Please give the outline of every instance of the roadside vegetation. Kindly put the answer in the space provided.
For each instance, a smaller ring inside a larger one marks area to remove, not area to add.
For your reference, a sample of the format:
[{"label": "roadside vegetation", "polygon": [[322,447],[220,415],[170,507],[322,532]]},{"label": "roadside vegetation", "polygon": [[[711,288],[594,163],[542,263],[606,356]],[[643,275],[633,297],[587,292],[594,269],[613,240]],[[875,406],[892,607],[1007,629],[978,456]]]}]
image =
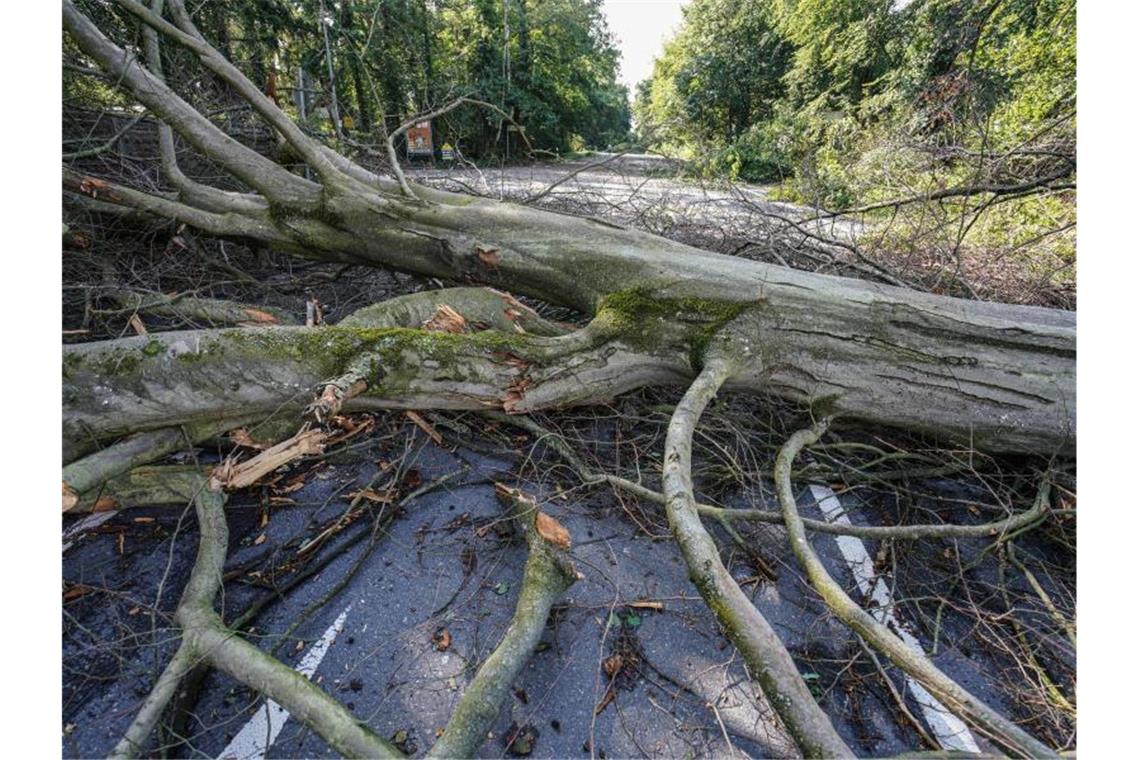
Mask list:
[{"label": "roadside vegetation", "polygon": [[778,198],[817,207],[824,216],[845,212],[871,225],[863,241],[900,271],[937,272],[930,289],[1073,308],[1075,271],[1076,3],[1071,0],[932,0],[904,3],[887,0],[696,0],[686,7],[684,24],[656,61],[652,78],[639,84],[634,109],[640,139],[648,148],[688,160],[692,172],[704,177],[778,184]]}]

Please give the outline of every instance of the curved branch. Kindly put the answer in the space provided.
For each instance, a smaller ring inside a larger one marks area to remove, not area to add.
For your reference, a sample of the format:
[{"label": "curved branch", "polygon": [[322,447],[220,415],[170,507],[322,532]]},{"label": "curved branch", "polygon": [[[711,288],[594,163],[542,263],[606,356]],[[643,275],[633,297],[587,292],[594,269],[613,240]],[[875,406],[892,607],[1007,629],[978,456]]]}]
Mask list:
[{"label": "curved branch", "polygon": [[690,577],[744,659],[752,676],[757,680],[802,752],[809,757],[853,757],[851,750],[839,736],[828,717],[816,703],[790,655],[769,624],[736,583],[721,561],[715,543],[701,524],[695,504],[691,481],[692,438],[695,427],[706,405],[736,369],[729,361],[715,358],[708,362],[676,407],[668,428],[664,461],[663,484],[669,521],[689,570]]},{"label": "curved branch", "polygon": [[170,23],[135,0],[116,0],[117,4],[134,15],[147,26],[169,37],[195,53],[203,65],[231,86],[267,123],[281,134],[289,145],[327,182],[338,184],[344,179],[323,153],[318,144],[303,133],[300,128],[257,87],[215,48],[209,44],[193,25],[180,0],[170,0],[171,8],[179,22],[178,26]]},{"label": "curved branch", "polygon": [[538,511],[534,500],[521,492],[498,484],[496,489],[500,499],[508,503],[514,517],[524,528],[529,549],[528,557],[514,615],[501,641],[481,666],[458,703],[442,735],[426,755],[432,758],[473,757],[485,740],[513,681],[523,669],[538,644],[553,605],[571,585],[581,578],[568,557],[569,542],[568,533],[562,546],[549,539],[558,531],[550,529],[540,532],[537,521],[562,528],[553,519]]},{"label": "curved branch", "polygon": [[[440,107],[417,115],[404,122],[389,134],[386,139],[386,148],[391,166],[402,191],[407,197],[414,198],[419,197],[410,186],[399,163],[395,147],[395,140],[418,122],[434,118],[447,113],[464,104],[476,105],[490,109],[498,113],[513,124],[518,126],[511,116],[497,106],[481,100],[464,96],[455,99]],[[533,149],[525,133],[520,129],[519,133],[531,154]]]},{"label": "curved branch", "polygon": [[171,664],[163,674],[140,714],[117,747],[129,755],[138,750],[149,733],[157,704],[171,695],[188,662],[201,660],[224,671],[241,682],[252,686],[287,709],[291,715],[320,735],[331,747],[347,757],[404,757],[401,753],[361,723],[340,703],[302,675],[227,629],[213,607],[215,597],[221,588],[228,543],[228,531],[224,510],[225,495],[201,486],[193,498],[201,531],[198,554],[175,615],[175,621],[183,628],[183,643]]},{"label": "curved branch", "polygon": [[[1002,520],[976,525],[930,524],[871,526],[838,523],[802,518],[803,526],[808,530],[825,534],[854,536],[867,539],[917,540],[931,538],[994,538],[1019,530],[1032,524],[1044,517],[1048,510],[1048,504],[1038,502],[1030,509]],[[667,500],[662,493],[623,477],[590,469],[561,438],[524,415],[510,415],[494,411],[483,411],[482,416],[517,427],[539,436],[539,440],[549,446],[572,467],[585,484],[604,483],[650,502],[665,505]],[[699,503],[694,503],[699,514],[722,522],[751,521],[784,526],[783,512],[754,509],[730,509]]]},{"label": "curved branch", "polygon": [[[775,465],[776,487],[792,549],[812,585],[833,612],[859,635],[927,689],[953,712],[985,734],[1020,756],[1054,758],[1058,757],[1056,752],[1028,734],[1015,724],[979,700],[947,676],[924,655],[909,648],[889,629],[856,603],[830,575],[807,539],[791,486],[791,467],[796,456],[803,447],[815,442],[826,429],[828,421],[824,420],[809,429],[800,430],[791,437],[781,450]],[[1048,502],[1049,483],[1044,480],[1037,498],[1040,505]]]},{"label": "curved branch", "polygon": [[65,167],[63,171],[63,182],[65,189],[90,199],[133,209],[184,222],[212,234],[223,236],[243,236],[267,242],[287,244],[292,240],[282,235],[269,221],[232,211],[211,211],[100,179],[81,174]]},{"label": "curved branch", "polygon": [[110,74],[141,103],[175,129],[200,152],[222,164],[231,174],[275,201],[298,208],[315,208],[320,202],[320,186],[293,174],[227,135],[180,97],[138,62],[136,58],[109,40],[86,16],[76,9],[71,0],[63,0],[63,25],[82,51]]},{"label": "curved branch", "polygon": [[[203,184],[191,179],[184,174],[178,164],[173,131],[165,121],[158,120],[158,129],[161,167],[163,174],[179,193],[180,197],[191,205],[222,213],[230,211],[255,213],[266,210],[267,204],[257,196],[226,191]],[[154,28],[144,25],[142,29],[147,66],[158,80],[165,84],[159,37]],[[152,0],[152,11],[160,16],[165,0]]]}]

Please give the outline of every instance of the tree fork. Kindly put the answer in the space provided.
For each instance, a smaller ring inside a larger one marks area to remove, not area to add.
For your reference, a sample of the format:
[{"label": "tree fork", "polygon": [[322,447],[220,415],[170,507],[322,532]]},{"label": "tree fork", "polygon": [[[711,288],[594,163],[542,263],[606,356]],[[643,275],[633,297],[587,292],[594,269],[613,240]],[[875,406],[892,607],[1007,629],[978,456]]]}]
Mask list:
[{"label": "tree fork", "polygon": [[65,0],[63,22],[80,47],[124,87],[200,150],[263,194],[265,210],[251,198],[230,202],[228,213],[173,201],[90,178],[72,177],[71,183],[88,196],[173,217],[215,233],[246,236],[311,258],[372,264],[455,281],[482,283],[594,313],[619,303],[631,322],[677,321],[704,310],[749,312],[734,336],[742,370],[728,387],[776,394],[843,417],[922,431],[987,450],[1070,454],[1075,432],[1075,319],[1072,313],[1033,307],[971,302],[883,285],[797,271],[703,251],[652,235],[599,221],[417,187],[409,199],[397,181],[372,174],[302,134],[278,108],[197,34],[179,2],[170,6],[178,25],[170,25],[135,1],[118,1],[147,25],[188,47],[229,82],[271,126],[285,133],[324,184],[305,181],[228,138],[153,75],[130,63],[130,57]]}]

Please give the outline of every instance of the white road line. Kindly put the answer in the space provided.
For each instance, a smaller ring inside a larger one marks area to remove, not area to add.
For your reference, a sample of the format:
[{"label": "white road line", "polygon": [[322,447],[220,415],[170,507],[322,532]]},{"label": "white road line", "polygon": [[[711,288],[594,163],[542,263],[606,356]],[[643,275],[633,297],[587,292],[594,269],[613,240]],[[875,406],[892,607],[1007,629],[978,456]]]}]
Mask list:
[{"label": "white road line", "polygon": [[[869,610],[870,614],[897,635],[909,648],[918,653],[924,653],[921,644],[900,622],[894,614],[889,590],[885,582],[875,574],[873,562],[862,540],[853,536],[835,536],[841,553],[851,569],[860,591],[875,603]],[[981,751],[966,725],[930,694],[921,684],[907,675],[906,685],[921,708],[925,719],[935,738],[944,749],[976,753]],[[809,485],[810,492],[828,521],[843,525],[852,524],[832,490],[825,485]]]},{"label": "white road line", "polygon": [[[289,718],[289,712],[272,700],[268,700],[241,730],[219,756],[219,760],[262,760]],[[311,646],[295,669],[306,678],[311,678],[343,627],[352,606],[351,603],[324,633],[320,639]]]}]

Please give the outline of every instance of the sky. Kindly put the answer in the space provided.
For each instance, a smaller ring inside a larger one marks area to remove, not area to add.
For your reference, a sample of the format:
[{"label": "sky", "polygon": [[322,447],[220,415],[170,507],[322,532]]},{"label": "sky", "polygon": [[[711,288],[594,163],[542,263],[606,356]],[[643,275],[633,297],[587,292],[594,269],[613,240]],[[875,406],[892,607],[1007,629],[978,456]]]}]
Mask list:
[{"label": "sky", "polygon": [[651,76],[653,60],[661,51],[664,41],[671,37],[674,30],[682,21],[682,6],[686,5],[689,0],[605,0],[604,7],[609,27],[622,54],[620,80],[628,86],[632,98],[637,82]]}]

